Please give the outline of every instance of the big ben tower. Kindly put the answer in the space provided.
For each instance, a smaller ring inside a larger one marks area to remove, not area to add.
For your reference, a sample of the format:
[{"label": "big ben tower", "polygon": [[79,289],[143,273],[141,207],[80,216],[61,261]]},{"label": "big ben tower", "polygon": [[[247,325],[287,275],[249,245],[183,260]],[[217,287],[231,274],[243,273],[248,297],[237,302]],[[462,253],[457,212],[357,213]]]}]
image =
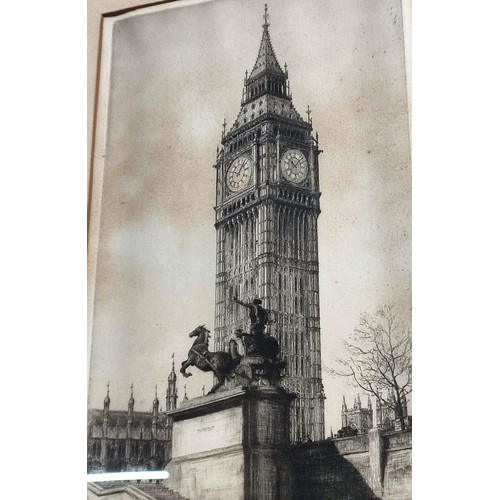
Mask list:
[{"label": "big ben tower", "polygon": [[241,109],[235,122],[229,130],[224,130],[216,165],[216,229],[217,237],[215,341],[215,350],[226,350],[229,337],[238,327],[248,331],[247,311],[233,302],[233,295],[247,302],[258,296],[269,313],[269,322],[266,332],[277,339],[281,347],[281,356],[287,363],[281,385],[298,395],[291,407],[291,441],[297,441],[309,437],[314,440],[324,439],[324,397],[321,370],[317,219],[320,213],[318,163],[318,136],[313,136],[311,119],[304,120],[295,109],[289,87],[287,66],[281,67],[274,52],[269,33],[269,18],[266,5],[261,43],[253,70],[245,75]]}]

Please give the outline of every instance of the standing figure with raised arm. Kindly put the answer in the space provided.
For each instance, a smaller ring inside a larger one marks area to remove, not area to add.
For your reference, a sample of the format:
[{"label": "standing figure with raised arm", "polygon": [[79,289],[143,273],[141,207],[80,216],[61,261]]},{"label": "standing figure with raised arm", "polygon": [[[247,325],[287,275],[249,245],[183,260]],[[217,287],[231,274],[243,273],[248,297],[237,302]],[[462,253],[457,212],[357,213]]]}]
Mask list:
[{"label": "standing figure with raised arm", "polygon": [[246,303],[237,299],[236,295],[232,298],[235,302],[241,305],[250,309],[249,315],[251,324],[250,334],[259,335],[263,335],[268,321],[268,314],[266,310],[261,306],[262,302],[262,299],[255,298],[252,303]]}]

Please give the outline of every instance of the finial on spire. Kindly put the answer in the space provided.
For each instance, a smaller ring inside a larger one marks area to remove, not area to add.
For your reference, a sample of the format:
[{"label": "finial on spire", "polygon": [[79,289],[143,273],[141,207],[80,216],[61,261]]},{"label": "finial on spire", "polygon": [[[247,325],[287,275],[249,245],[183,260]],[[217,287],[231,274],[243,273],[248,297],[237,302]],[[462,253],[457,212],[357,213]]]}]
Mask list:
[{"label": "finial on spire", "polygon": [[155,384],[155,398],[157,398],[157,384]]},{"label": "finial on spire", "polygon": [[131,390],[131,396],[133,396],[133,383],[132,383],[130,388]]},{"label": "finial on spire", "polygon": [[308,122],[310,124],[312,124],[311,115],[311,110],[309,105],[308,103],[307,110]]},{"label": "finial on spire", "polygon": [[185,383],[184,388],[184,401],[188,400],[187,391],[186,387],[187,387]]},{"label": "finial on spire", "polygon": [[264,11],[265,10],[263,18],[264,18],[264,23],[263,27],[267,27],[269,26],[268,19],[269,21],[269,17],[267,4],[266,2]]},{"label": "finial on spire", "polygon": [[107,395],[109,398],[109,380],[107,383]]},{"label": "finial on spire", "polygon": [[173,353],[171,357],[172,357],[172,372],[176,371],[175,370],[175,353]]},{"label": "finial on spire", "polygon": [[222,125],[223,125],[222,137],[223,139],[226,133],[226,129],[227,123],[225,118],[224,117],[224,121]]}]

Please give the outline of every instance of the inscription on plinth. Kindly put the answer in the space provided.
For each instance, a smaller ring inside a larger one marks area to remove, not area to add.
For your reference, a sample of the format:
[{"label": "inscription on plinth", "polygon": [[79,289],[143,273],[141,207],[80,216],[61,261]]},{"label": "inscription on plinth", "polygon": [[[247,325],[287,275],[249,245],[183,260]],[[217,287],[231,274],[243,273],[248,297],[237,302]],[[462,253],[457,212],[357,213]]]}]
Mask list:
[{"label": "inscription on plinth", "polygon": [[243,436],[242,413],[242,407],[235,407],[226,409],[213,413],[182,420],[173,423],[173,458],[217,449],[241,444]]}]

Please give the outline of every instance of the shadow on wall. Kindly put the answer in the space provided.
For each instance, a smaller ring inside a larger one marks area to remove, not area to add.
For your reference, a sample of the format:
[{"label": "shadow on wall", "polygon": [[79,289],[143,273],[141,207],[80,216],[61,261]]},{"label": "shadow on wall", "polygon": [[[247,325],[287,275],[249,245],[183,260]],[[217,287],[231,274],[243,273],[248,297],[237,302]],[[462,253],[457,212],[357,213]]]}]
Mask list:
[{"label": "shadow on wall", "polygon": [[312,499],[317,500],[358,500],[379,499],[367,483],[367,478],[369,474],[369,460],[366,453],[351,455],[340,455],[334,444],[322,442],[320,446],[308,445],[302,445],[290,450],[292,462],[294,469],[294,500]]}]

